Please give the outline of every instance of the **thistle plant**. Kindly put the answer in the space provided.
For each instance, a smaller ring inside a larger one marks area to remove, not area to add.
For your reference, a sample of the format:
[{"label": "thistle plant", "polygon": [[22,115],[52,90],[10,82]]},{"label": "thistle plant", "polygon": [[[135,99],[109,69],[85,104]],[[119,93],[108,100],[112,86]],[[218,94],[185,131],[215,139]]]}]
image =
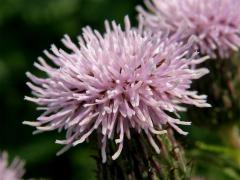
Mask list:
[{"label": "thistle plant", "polygon": [[[25,100],[33,102],[42,113],[35,121],[24,121],[23,124],[35,127],[34,134],[50,131],[62,131],[66,134],[64,139],[57,139],[55,142],[64,146],[56,155],[60,155],[75,146],[88,141],[96,145],[96,154],[92,156],[97,160],[97,179],[189,179],[191,169],[183,147],[175,136],[189,134],[181,128],[190,125],[192,120],[198,125],[216,128],[227,143],[236,148],[240,148],[240,140],[236,124],[238,124],[240,107],[238,101],[240,97],[239,88],[239,81],[240,70],[239,57],[236,53],[240,46],[240,0],[145,0],[146,8],[138,6],[138,26],[133,28],[127,15],[124,20],[124,27],[114,21],[105,21],[105,31],[102,33],[88,26],[82,29],[82,33],[77,39],[76,43],[66,34],[62,40],[65,50],[52,45],[50,51],[44,50],[45,58],[40,57],[33,65],[46,75],[39,77],[29,72],[25,73],[29,79],[27,85],[32,91],[32,96],[26,96]],[[22,164],[14,161],[13,165],[9,168],[13,173],[16,168],[16,177],[20,179],[23,173]],[[5,180],[16,180],[7,175],[7,164],[1,163],[0,157],[0,180],[3,173]],[[190,121],[181,118],[185,110]],[[7,155],[2,155],[3,163]],[[215,106],[209,109],[211,103]]]},{"label": "thistle plant", "polygon": [[[166,145],[162,145],[161,134],[167,133],[167,127],[183,135],[187,134],[178,125],[190,125],[190,122],[181,121],[179,113],[186,110],[185,105],[193,105],[197,107],[211,107],[206,101],[206,95],[198,95],[197,91],[190,89],[193,80],[198,79],[209,72],[207,68],[191,68],[205,61],[207,57],[199,57],[197,52],[191,52],[192,38],[186,43],[179,41],[179,31],[169,37],[163,33],[153,33],[144,29],[141,20],[137,28],[131,28],[130,20],[126,16],[124,30],[114,21],[110,24],[107,20],[105,24],[106,32],[102,36],[97,30],[93,30],[89,27],[83,28],[83,34],[78,39],[78,45],[74,44],[66,34],[62,42],[72,52],[67,52],[54,46],[51,47],[52,53],[45,51],[46,56],[55,64],[50,66],[43,58],[39,58],[38,62],[33,65],[47,74],[47,78],[37,77],[28,71],[27,75],[31,81],[26,84],[32,89],[34,97],[24,98],[41,106],[37,109],[45,111],[35,122],[23,122],[37,128],[36,133],[45,131],[60,130],[66,130],[66,140],[56,140],[56,143],[66,145],[59,154],[87,140],[92,133],[96,130],[101,150],[102,162],[110,161],[108,152],[113,153],[110,158],[114,160],[119,157],[123,149],[126,138],[131,139],[129,143],[138,143],[138,148],[144,148],[148,146],[145,142],[146,139],[157,153]],[[175,150],[172,133],[168,133],[170,146],[166,149],[168,153]],[[145,154],[145,158],[149,160],[149,149]],[[151,165],[145,168],[156,166],[153,159]],[[138,159],[144,152],[138,152]],[[135,145],[127,145],[129,149]]]}]

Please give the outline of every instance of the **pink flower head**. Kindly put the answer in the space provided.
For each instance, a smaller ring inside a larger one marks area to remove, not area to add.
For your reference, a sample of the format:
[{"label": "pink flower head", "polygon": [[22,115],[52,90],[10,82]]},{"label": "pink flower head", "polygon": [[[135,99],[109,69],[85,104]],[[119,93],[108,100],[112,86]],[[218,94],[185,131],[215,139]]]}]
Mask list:
[{"label": "pink flower head", "polygon": [[24,170],[24,163],[17,158],[15,158],[13,162],[12,162],[10,166],[8,166],[8,158],[7,153],[4,153],[0,154],[0,180],[20,180],[23,175],[25,171]]},{"label": "pink flower head", "polygon": [[93,30],[89,27],[83,28],[83,34],[79,39],[78,45],[74,44],[67,35],[63,40],[63,44],[72,52],[67,52],[52,45],[52,53],[45,51],[46,56],[56,65],[51,66],[43,59],[39,57],[39,62],[34,64],[39,69],[47,74],[47,78],[40,78],[33,75],[28,72],[27,75],[33,83],[29,82],[27,84],[32,90],[35,97],[26,97],[26,99],[39,105],[41,110],[45,111],[37,120],[37,122],[23,122],[36,127],[39,131],[66,130],[66,140],[56,140],[57,143],[66,145],[62,152],[67,149],[83,142],[96,130],[102,136],[102,144],[101,149],[104,163],[106,160],[106,147],[108,139],[115,139],[118,149],[111,159],[116,159],[120,154],[122,150],[125,136],[130,139],[130,129],[145,133],[153,147],[159,152],[159,149],[153,140],[152,135],[166,133],[163,129],[163,125],[167,124],[174,128],[181,134],[188,134],[182,130],[176,125],[190,125],[190,122],[181,121],[177,118],[171,117],[175,114],[178,118],[178,111],[182,111],[185,109],[179,104],[188,104],[200,107],[208,107],[205,95],[197,95],[196,91],[189,90],[191,84],[193,79],[197,79],[206,74],[208,70],[204,68],[198,69],[191,69],[192,65],[198,64],[205,60],[205,58],[197,58],[196,53],[191,55],[188,51],[190,44],[184,44],[176,41],[179,35],[175,35],[169,38],[165,36],[154,35],[150,32],[143,31],[141,24],[136,28],[131,28],[128,17],[125,18],[125,32],[113,21],[111,25],[107,21],[105,22],[106,32],[103,36],[98,31]]},{"label": "pink flower head", "polygon": [[240,43],[240,15],[239,11],[240,7],[240,0],[145,0],[145,3],[151,12],[147,12],[140,7],[137,8],[140,13],[144,18],[144,23],[147,28],[149,28],[155,32],[168,29],[171,32],[176,32],[181,26],[185,26],[188,31],[184,33],[187,36],[195,35],[198,39],[196,46],[202,54],[206,54],[215,59],[218,55],[222,58],[228,58],[232,50],[238,50]]}]

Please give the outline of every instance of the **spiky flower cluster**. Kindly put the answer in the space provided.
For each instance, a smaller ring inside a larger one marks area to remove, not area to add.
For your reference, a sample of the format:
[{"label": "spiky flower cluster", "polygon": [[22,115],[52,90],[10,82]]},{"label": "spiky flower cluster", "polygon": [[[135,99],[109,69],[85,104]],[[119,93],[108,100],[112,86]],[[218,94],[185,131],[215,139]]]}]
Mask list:
[{"label": "spiky flower cluster", "polygon": [[8,157],[7,153],[4,153],[0,154],[0,180],[20,180],[23,175],[25,171],[24,170],[24,163],[17,158],[15,158],[13,162],[8,167]]},{"label": "spiky flower cluster", "polygon": [[145,3],[151,12],[146,12],[143,8],[139,7],[137,8],[140,14],[144,16],[144,23],[147,28],[149,28],[155,32],[160,30],[167,29],[171,32],[175,32],[184,25],[186,29],[185,33],[186,36],[196,35],[198,38],[198,42],[195,47],[198,48],[202,54],[206,54],[215,59],[218,55],[222,58],[227,58],[233,50],[237,50],[240,46],[240,15],[239,11],[240,7],[240,0],[145,0]]},{"label": "spiky flower cluster", "polygon": [[52,45],[52,53],[45,51],[46,56],[56,65],[51,66],[43,59],[39,57],[39,62],[34,64],[39,69],[47,74],[47,78],[39,78],[28,72],[27,75],[32,82],[26,83],[32,90],[35,97],[26,97],[26,99],[40,105],[39,109],[46,111],[34,122],[23,122],[37,127],[37,132],[66,129],[66,140],[56,140],[57,143],[66,145],[62,152],[78,144],[83,142],[96,130],[102,137],[101,148],[102,152],[103,162],[106,162],[106,148],[108,139],[115,139],[118,149],[111,159],[116,159],[120,154],[122,150],[125,136],[131,138],[130,128],[140,133],[144,132],[157,152],[160,152],[159,148],[154,141],[152,135],[166,133],[163,129],[163,125],[169,125],[181,134],[187,134],[178,127],[178,125],[189,125],[190,122],[179,121],[178,112],[186,109],[180,104],[188,104],[200,107],[210,107],[206,102],[206,95],[197,95],[196,91],[189,90],[192,80],[197,79],[206,74],[208,70],[204,68],[198,69],[191,67],[204,61],[206,58],[198,58],[196,53],[189,54],[189,49],[191,42],[184,44],[176,41],[178,34],[168,37],[159,34],[153,35],[151,32],[143,31],[141,23],[136,29],[131,28],[129,18],[125,17],[125,31],[113,21],[111,26],[107,21],[105,22],[106,32],[103,36],[97,31],[87,27],[83,29],[83,34],[79,39],[78,45],[74,44],[67,35],[62,41],[65,46],[71,50],[71,52],[67,52]]}]

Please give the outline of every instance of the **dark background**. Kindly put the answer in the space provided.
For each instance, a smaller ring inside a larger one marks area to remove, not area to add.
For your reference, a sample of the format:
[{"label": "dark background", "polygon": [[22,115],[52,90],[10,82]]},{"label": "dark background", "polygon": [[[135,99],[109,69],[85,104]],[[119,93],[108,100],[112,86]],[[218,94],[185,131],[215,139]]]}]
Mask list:
[{"label": "dark background", "polygon": [[[114,20],[122,24],[124,15],[128,14],[132,20],[134,25],[136,15],[135,6],[143,2],[140,0],[0,0],[0,107],[0,151],[4,150],[8,151],[10,155],[10,159],[17,155],[26,161],[26,171],[25,178],[46,178],[59,180],[78,179],[90,180],[95,178],[95,168],[94,161],[90,156],[94,153],[89,144],[85,143],[73,148],[64,154],[58,157],[54,154],[62,147],[54,143],[55,139],[60,139],[64,137],[64,134],[58,134],[54,132],[45,133],[33,136],[32,132],[34,129],[28,126],[22,125],[22,121],[34,121],[39,114],[35,109],[35,105],[23,100],[25,95],[29,95],[30,91],[25,84],[28,81],[24,73],[29,70],[35,74],[40,73],[33,67],[33,63],[38,57],[43,55],[42,51],[49,48],[52,43],[62,47],[60,40],[64,34],[69,34],[72,39],[81,33],[81,28],[87,25],[102,31],[105,29],[103,23],[105,19]],[[224,169],[226,162],[232,162],[230,155],[232,151],[225,151],[221,148],[216,151],[204,143],[209,143],[221,146],[222,144],[214,132],[200,128],[193,127],[187,129],[191,133],[186,137],[180,137],[184,147],[188,150],[187,154],[198,167],[192,171],[199,176],[209,179],[239,179],[239,171],[238,167],[228,165],[228,169]],[[226,158],[223,160],[218,160],[221,158]],[[211,161],[208,161],[210,156]]]}]

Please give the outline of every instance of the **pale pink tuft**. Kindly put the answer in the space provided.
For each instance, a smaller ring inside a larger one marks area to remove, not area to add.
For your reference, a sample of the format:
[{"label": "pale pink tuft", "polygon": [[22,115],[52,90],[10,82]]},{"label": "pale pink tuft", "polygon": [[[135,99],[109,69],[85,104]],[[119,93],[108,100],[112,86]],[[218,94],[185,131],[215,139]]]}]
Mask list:
[{"label": "pale pink tuft", "polygon": [[17,158],[16,157],[10,165],[8,165],[8,156],[6,152],[5,152],[1,154],[0,155],[0,180],[20,180],[22,177],[25,171],[24,168],[24,162]]},{"label": "pale pink tuft", "polygon": [[116,159],[120,154],[122,150],[125,136],[130,139],[131,135],[130,131],[144,132],[152,145],[159,154],[160,150],[154,141],[152,135],[166,133],[163,129],[163,125],[169,125],[181,134],[188,134],[180,129],[177,125],[190,125],[190,122],[179,121],[178,112],[186,109],[180,104],[188,104],[200,107],[209,107],[210,105],[206,103],[206,95],[197,95],[196,91],[189,90],[192,80],[197,79],[209,72],[206,68],[196,69],[190,68],[194,65],[203,62],[206,58],[197,58],[197,54],[189,54],[189,49],[191,42],[184,44],[176,41],[179,35],[174,35],[169,38],[163,35],[154,35],[149,31],[143,31],[141,23],[138,28],[132,29],[128,18],[126,16],[125,21],[125,32],[113,21],[111,26],[107,21],[105,22],[106,32],[103,36],[97,31],[87,27],[83,29],[83,34],[79,39],[78,45],[74,44],[67,35],[62,41],[65,46],[71,50],[71,52],[67,52],[52,45],[52,53],[45,51],[46,56],[56,65],[51,66],[43,59],[39,57],[39,61],[33,65],[47,74],[47,78],[40,78],[35,76],[28,72],[27,75],[31,81],[26,84],[32,89],[34,97],[26,97],[26,99],[40,105],[39,109],[46,111],[34,122],[23,122],[37,128],[37,132],[66,129],[66,140],[56,140],[57,143],[67,145],[60,153],[74,146],[83,142],[96,130],[102,137],[102,152],[103,162],[106,162],[106,148],[108,139],[114,139],[118,149],[111,159]]},{"label": "pale pink tuft", "polygon": [[155,32],[164,30],[168,29],[169,31],[174,33],[180,28],[184,25],[187,30],[184,35],[187,36],[195,35],[198,39],[196,46],[200,51],[203,55],[208,55],[212,58],[217,58],[218,56],[222,58],[228,58],[233,50],[237,51],[240,46],[240,15],[239,11],[240,7],[240,0],[145,0],[145,3],[148,8],[150,12],[145,11],[142,7],[137,7],[137,8],[144,20],[145,27],[149,28]]}]

